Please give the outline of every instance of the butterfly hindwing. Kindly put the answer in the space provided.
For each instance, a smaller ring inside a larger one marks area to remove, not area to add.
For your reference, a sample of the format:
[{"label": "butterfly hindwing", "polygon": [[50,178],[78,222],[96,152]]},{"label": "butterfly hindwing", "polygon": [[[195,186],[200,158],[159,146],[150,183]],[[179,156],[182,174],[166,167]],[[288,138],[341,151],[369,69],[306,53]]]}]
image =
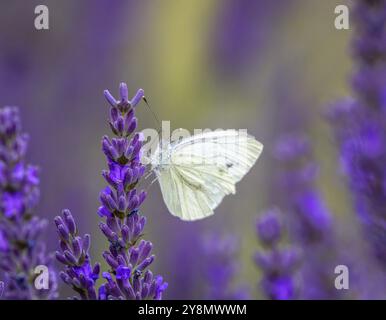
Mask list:
[{"label": "butterfly hindwing", "polygon": [[181,175],[182,174],[177,168],[171,168],[160,173],[159,180],[164,200],[170,212],[183,220],[196,220],[213,214],[210,204],[210,200],[207,195],[196,188],[191,184],[186,182]]}]

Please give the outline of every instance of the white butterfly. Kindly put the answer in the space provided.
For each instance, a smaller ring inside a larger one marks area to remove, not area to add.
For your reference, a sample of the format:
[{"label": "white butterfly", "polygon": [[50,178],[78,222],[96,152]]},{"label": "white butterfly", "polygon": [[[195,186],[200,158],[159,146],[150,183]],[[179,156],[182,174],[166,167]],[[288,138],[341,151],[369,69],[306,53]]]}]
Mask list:
[{"label": "white butterfly", "polygon": [[150,159],[151,166],[157,177],[166,206],[171,213],[183,220],[191,221],[200,219],[210,216],[226,195],[235,193],[235,184],[251,169],[263,150],[263,145],[250,135],[242,134],[236,130],[223,130],[197,134],[174,143],[161,142]]}]

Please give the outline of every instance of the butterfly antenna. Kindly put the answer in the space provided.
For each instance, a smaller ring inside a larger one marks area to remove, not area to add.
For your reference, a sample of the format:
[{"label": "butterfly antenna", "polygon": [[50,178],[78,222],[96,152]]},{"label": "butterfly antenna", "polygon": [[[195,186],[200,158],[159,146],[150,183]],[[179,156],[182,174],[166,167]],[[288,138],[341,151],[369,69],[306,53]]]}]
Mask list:
[{"label": "butterfly antenna", "polygon": [[[152,114],[154,119],[157,124],[158,128],[157,133],[159,137],[162,131],[162,128],[161,123],[159,119],[156,114],[150,106],[145,96],[142,98],[145,103]],[[150,147],[152,147],[155,142],[158,142],[158,140],[154,140]]]},{"label": "butterfly antenna", "polygon": [[162,130],[161,127],[161,123],[156,114],[152,109],[149,104],[145,96],[142,98],[145,103],[150,111],[155,121],[156,122],[160,132]]}]

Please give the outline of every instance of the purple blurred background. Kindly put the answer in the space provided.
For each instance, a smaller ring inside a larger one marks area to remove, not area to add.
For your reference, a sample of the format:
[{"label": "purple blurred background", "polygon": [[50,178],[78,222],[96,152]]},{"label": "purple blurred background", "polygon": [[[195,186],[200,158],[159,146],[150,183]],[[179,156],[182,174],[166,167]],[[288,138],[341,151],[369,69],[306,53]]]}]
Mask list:
[{"label": "purple blurred background", "polygon": [[[196,299],[211,296],[210,278],[211,258],[218,257],[210,250],[205,250],[205,237],[236,237],[237,248],[229,247],[219,268],[236,261],[238,266],[226,271],[226,280],[236,293],[245,288],[243,298],[264,298],[258,284],[262,274],[253,261],[254,254],[261,246],[256,239],[255,222],[259,213],[273,206],[280,206],[288,234],[311,235],[312,240],[289,236],[283,241],[297,245],[304,242],[302,271],[309,286],[302,291],[307,298],[340,298],[342,293],[332,289],[335,265],[344,264],[350,267],[354,287],[345,297],[385,297],[381,285],[385,278],[364,239],[344,181],[340,175],[339,157],[331,127],[325,116],[332,103],[350,93],[349,77],[351,73],[350,42],[352,30],[335,30],[334,25],[334,8],[343,1],[331,0],[277,0],[146,1],[130,0],[45,1],[50,13],[50,29],[38,31],[34,27],[34,9],[41,1],[2,1],[0,7],[0,105],[20,105],[24,129],[31,135],[28,160],[41,168],[41,200],[37,214],[51,220],[65,208],[69,208],[77,219],[82,233],[89,232],[93,240],[91,251],[94,260],[102,260],[101,253],[107,246],[98,228],[98,194],[105,185],[100,172],[106,167],[100,144],[101,137],[108,132],[108,110],[102,91],[107,88],[116,95],[120,81],[126,81],[132,95],[139,88],[143,88],[154,111],[161,120],[171,120],[172,128],[245,128],[265,145],[264,153],[256,165],[237,187],[237,194],[226,198],[211,218],[193,223],[182,222],[167,212],[157,182],[152,186],[142,210],[148,219],[146,238],[152,241],[157,258],[154,269],[170,283],[164,297],[171,299]],[[299,232],[302,216],[311,213],[325,215],[330,224],[315,239],[312,225]],[[306,208],[298,205],[290,190],[306,190],[312,193],[312,204]],[[151,113],[142,104],[138,109],[139,128],[155,127]],[[55,228],[49,227],[45,236],[52,251],[58,245]],[[279,140],[297,154],[292,156],[276,147]],[[308,141],[306,149],[297,149],[299,135]],[[323,202],[323,213],[315,202]],[[304,168],[318,173],[302,173]],[[69,292],[62,288],[61,297]],[[211,250],[224,250],[220,247]]]}]

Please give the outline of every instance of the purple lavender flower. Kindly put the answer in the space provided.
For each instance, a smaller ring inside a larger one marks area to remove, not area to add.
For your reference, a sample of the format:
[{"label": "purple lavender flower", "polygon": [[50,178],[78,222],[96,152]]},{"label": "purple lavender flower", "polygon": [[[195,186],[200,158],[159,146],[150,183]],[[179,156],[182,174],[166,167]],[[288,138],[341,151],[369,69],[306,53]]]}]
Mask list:
[{"label": "purple lavender flower", "polygon": [[102,138],[102,149],[106,156],[109,169],[101,173],[109,185],[100,193],[100,199],[102,206],[98,209],[98,214],[106,219],[106,223],[102,222],[99,225],[102,232],[110,243],[109,250],[103,253],[103,257],[111,268],[109,272],[104,272],[103,277],[108,281],[99,289],[99,299],[161,299],[164,291],[168,285],[161,276],[155,276],[148,268],[154,260],[155,256],[150,253],[153,246],[151,242],[141,239],[146,222],[146,218],[140,214],[140,207],[146,197],[146,192],[137,190],[137,185],[145,172],[145,166],[140,163],[141,150],[143,141],[140,133],[134,133],[137,126],[137,119],[135,115],[135,107],[144,97],[144,91],[140,88],[131,100],[128,99],[128,89],[125,83],[120,84],[120,100],[116,100],[106,89],[104,93],[106,98],[110,105],[110,128],[116,137],[111,139],[106,136]]},{"label": "purple lavender flower", "polygon": [[330,237],[330,232],[332,225],[331,216],[315,186],[315,182],[318,174],[318,168],[316,164],[312,159],[310,144],[309,140],[304,135],[294,133],[285,135],[277,142],[275,150],[275,156],[281,166],[278,172],[278,187],[284,191],[285,196],[283,200],[283,205],[296,215],[296,219],[289,219],[294,234],[297,239],[308,243],[316,242]]},{"label": "purple lavender flower", "polygon": [[60,238],[61,251],[57,251],[57,259],[67,267],[61,274],[63,281],[72,286],[82,299],[126,299],[130,300],[153,299],[160,300],[168,285],[160,275],[155,276],[148,268],[153,262],[155,257],[151,252],[153,246],[151,242],[141,239],[146,222],[146,218],[140,214],[139,209],[146,197],[146,192],[137,190],[137,184],[145,172],[145,168],[140,161],[142,142],[141,135],[134,132],[137,126],[137,119],[134,114],[136,105],[143,99],[144,93],[142,89],[138,90],[135,96],[129,102],[127,85],[121,82],[120,89],[121,100],[117,101],[107,90],[103,93],[111,106],[110,111],[110,128],[116,137],[111,139],[106,136],[102,138],[102,149],[106,156],[109,168],[101,173],[109,185],[100,194],[101,207],[97,210],[100,217],[105,218],[105,222],[100,222],[99,227],[109,242],[109,250],[104,251],[103,256],[110,268],[109,272],[103,272],[102,277],[107,281],[100,286],[97,295],[94,282],[99,278],[100,267],[98,263],[92,268],[89,255],[90,238],[88,234],[82,238],[78,236],[76,226],[71,214],[67,209],[63,213],[63,218],[57,216],[55,220]]},{"label": "purple lavender flower", "polygon": [[203,269],[204,278],[207,285],[207,291],[205,295],[206,299],[225,300],[240,300],[249,298],[249,294],[247,288],[232,286],[232,283],[240,267],[238,263],[237,254],[239,251],[239,242],[233,235],[221,236],[214,234],[210,234],[203,238],[202,245],[204,254]]},{"label": "purple lavender flower", "polygon": [[299,282],[297,274],[300,263],[300,256],[299,251],[292,247],[281,248],[279,243],[283,237],[281,214],[277,209],[271,209],[263,214],[258,220],[256,227],[258,237],[262,244],[265,250],[257,253],[255,257],[255,262],[261,269],[263,273],[262,279],[260,285],[267,298],[274,300],[281,300],[296,299],[299,295]]},{"label": "purple lavender flower", "polygon": [[86,300],[97,300],[97,291],[95,288],[96,281],[98,280],[100,271],[100,266],[97,262],[92,268],[89,254],[90,244],[90,235],[87,234],[82,237],[78,236],[78,230],[74,218],[69,210],[64,210],[61,218],[60,216],[55,217],[55,222],[60,239],[59,244],[61,250],[56,252],[56,259],[64,265],[65,265],[65,270],[60,273],[60,277],[64,282],[72,287],[72,289],[78,293],[81,299]]},{"label": "purple lavender flower", "polygon": [[[5,107],[0,110],[0,271],[4,274],[5,288],[4,299],[48,299],[56,297],[56,275],[52,268],[52,256],[46,253],[45,245],[40,238],[48,222],[33,215],[34,210],[39,199],[39,180],[36,167],[26,164],[24,160],[27,147],[28,136],[21,132],[21,124],[18,109],[14,107]],[[49,271],[49,280],[48,289],[37,289],[34,284],[36,278],[35,267],[45,265]]]},{"label": "purple lavender flower", "polygon": [[264,214],[262,217],[260,217],[256,225],[257,233],[261,242],[267,246],[272,246],[276,244],[280,239],[282,235],[282,224],[279,219],[277,210],[272,209]]},{"label": "purple lavender flower", "polygon": [[318,168],[313,159],[309,140],[301,134],[294,133],[283,136],[276,145],[275,155],[279,162],[278,179],[277,187],[281,192],[281,209],[286,211],[286,224],[288,225],[290,238],[292,242],[301,249],[304,260],[301,267],[302,286],[300,297],[306,299],[332,299],[340,297],[341,293],[334,288],[334,267],[343,261],[337,261],[338,255],[335,249],[337,247],[332,221],[332,217],[321,196],[316,186],[316,180],[318,172]]},{"label": "purple lavender flower", "polygon": [[339,149],[343,172],[347,176],[356,210],[375,254],[382,267],[386,266],[386,153],[386,119],[385,115],[386,109],[386,2],[379,0],[357,0],[353,12],[355,30],[353,42],[353,53],[357,66],[356,70],[352,78],[352,85],[354,92],[354,98],[342,100],[336,104],[330,115]]}]

